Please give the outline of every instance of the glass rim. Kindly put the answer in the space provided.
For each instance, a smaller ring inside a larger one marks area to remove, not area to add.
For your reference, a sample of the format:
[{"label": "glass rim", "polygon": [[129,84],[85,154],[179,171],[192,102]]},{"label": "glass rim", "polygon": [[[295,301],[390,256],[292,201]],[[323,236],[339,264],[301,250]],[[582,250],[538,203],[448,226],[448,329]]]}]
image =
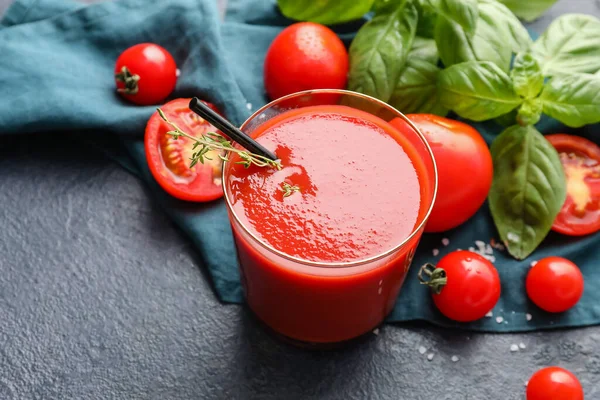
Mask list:
[{"label": "glass rim", "polygon": [[297,92],[282,97],[268,103],[257,110],[243,122],[240,128],[243,131],[250,122],[254,120],[264,111],[284,101],[297,97],[308,95],[313,93],[334,94],[339,94],[361,98],[378,104],[386,108],[404,120],[417,134],[423,144],[424,144],[433,166],[434,181],[431,202],[426,213],[417,226],[412,229],[410,234],[398,244],[383,252],[369,257],[351,261],[339,262],[323,262],[307,260],[289,255],[275,248],[258,237],[243,223],[235,212],[231,200],[228,195],[226,176],[226,166],[222,167],[222,177],[224,196],[228,211],[246,234],[269,252],[288,260],[297,263],[310,267],[321,268],[345,268],[356,267],[380,260],[397,252],[410,242],[425,225],[432,211],[438,191],[438,171],[433,152],[423,133],[417,128],[415,124],[402,113],[390,105],[374,97],[353,91],[336,89],[317,89]]}]

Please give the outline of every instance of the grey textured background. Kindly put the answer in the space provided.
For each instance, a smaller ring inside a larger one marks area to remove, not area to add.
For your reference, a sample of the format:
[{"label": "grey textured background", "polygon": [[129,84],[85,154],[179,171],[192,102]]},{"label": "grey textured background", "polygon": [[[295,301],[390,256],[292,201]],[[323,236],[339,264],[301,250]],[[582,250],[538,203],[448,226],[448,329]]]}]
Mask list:
[{"label": "grey textured background", "polygon": [[[77,145],[66,136],[34,136],[0,138],[0,357],[0,399],[368,399],[503,400],[524,399],[524,383],[540,366],[561,365],[577,374],[585,387],[586,399],[600,399],[600,328],[512,335],[471,334],[416,325],[387,326],[363,344],[334,352],[308,352],[275,341],[258,326],[243,307],[222,305],[217,301],[189,242],[158,209],[139,180],[89,148]],[[600,13],[598,3],[592,0],[560,0],[544,18],[532,25],[539,31],[561,12]],[[511,344],[526,344],[524,351],[510,352]],[[9,2],[0,0],[0,14]],[[428,349],[424,356],[418,352],[420,345]],[[460,358],[457,363],[450,360],[454,354]],[[425,356],[435,354],[430,362]]]}]

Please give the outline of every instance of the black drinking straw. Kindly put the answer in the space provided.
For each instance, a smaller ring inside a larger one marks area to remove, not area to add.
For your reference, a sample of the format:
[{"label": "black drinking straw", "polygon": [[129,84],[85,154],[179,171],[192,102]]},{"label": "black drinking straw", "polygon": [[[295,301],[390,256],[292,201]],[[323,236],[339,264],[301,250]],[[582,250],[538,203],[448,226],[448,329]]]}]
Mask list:
[{"label": "black drinking straw", "polygon": [[278,159],[276,155],[257,142],[249,136],[237,128],[231,123],[207,106],[197,98],[193,97],[189,104],[190,109],[220,130],[233,140],[249,151],[267,158],[274,161]]}]

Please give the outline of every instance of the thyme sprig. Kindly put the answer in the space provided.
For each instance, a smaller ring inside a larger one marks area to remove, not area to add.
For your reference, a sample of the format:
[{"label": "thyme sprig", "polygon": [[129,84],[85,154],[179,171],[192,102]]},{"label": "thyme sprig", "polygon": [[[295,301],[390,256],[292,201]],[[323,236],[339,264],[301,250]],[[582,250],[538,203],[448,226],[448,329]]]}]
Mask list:
[{"label": "thyme sprig", "polygon": [[296,192],[300,192],[300,187],[296,185],[291,185],[291,184],[287,182],[283,182],[282,185],[281,189],[283,192],[283,198],[288,197],[295,193]]},{"label": "thyme sprig", "polygon": [[224,151],[226,155],[218,154],[219,158],[224,161],[229,161],[228,157],[228,153],[237,153],[241,160],[235,163],[244,165],[245,168],[255,165],[259,167],[271,167],[279,170],[282,168],[280,160],[272,160],[264,156],[243,150],[234,147],[231,141],[229,141],[223,136],[215,132],[210,132],[197,137],[191,135],[183,131],[174,123],[168,119],[162,110],[158,107],[157,111],[160,117],[174,129],[166,133],[177,139],[183,136],[195,142],[192,149],[196,150],[191,157],[190,169],[199,162],[203,164],[205,160],[212,160],[207,154],[209,151],[216,150]]}]

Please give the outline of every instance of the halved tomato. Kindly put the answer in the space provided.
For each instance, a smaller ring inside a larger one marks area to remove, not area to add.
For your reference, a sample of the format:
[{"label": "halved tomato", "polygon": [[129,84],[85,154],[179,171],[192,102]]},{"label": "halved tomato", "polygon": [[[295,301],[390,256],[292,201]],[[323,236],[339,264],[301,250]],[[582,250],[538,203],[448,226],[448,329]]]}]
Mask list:
[{"label": "halved tomato", "polygon": [[[145,132],[145,149],[147,162],[150,170],[155,179],[163,189],[171,195],[182,200],[197,202],[211,201],[220,198],[223,194],[221,173],[222,169],[222,162],[218,156],[218,152],[210,151],[205,155],[212,160],[206,159],[204,164],[198,163],[190,169],[190,159],[193,152],[193,140],[183,137],[174,140],[167,132],[173,129],[161,119],[158,113],[154,113],[148,121]],[[215,127],[189,109],[189,103],[191,99],[181,98],[166,103],[161,109],[169,120],[176,124],[181,130],[193,136],[198,137],[209,132],[218,132]],[[218,112],[212,104],[204,102],[209,106]]]},{"label": "halved tomato", "polygon": [[552,227],[554,231],[573,236],[586,235],[600,230],[600,148],[594,143],[582,137],[564,134],[554,134],[545,136],[558,152],[565,172],[567,183],[567,198]]}]

